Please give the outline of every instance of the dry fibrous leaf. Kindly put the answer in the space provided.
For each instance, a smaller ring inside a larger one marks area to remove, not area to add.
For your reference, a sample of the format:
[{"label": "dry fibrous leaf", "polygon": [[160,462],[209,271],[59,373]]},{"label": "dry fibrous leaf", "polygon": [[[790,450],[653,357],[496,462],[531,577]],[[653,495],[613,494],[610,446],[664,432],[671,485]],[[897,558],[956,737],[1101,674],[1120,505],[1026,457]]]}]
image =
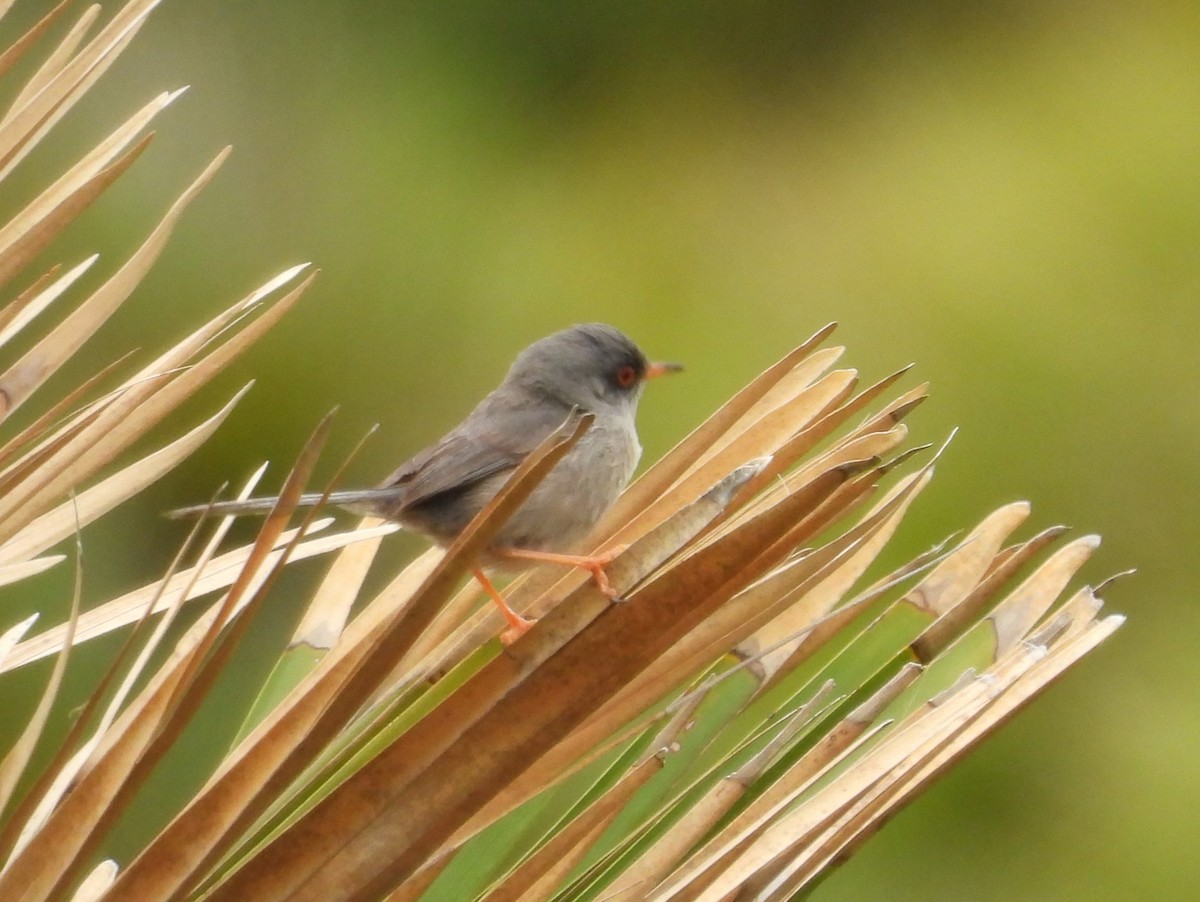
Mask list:
[{"label": "dry fibrous leaf", "polygon": [[[907,366],[860,388],[857,369],[834,369],[845,349],[825,346],[830,324],[766,370],[641,475],[595,530],[594,549],[623,547],[608,569],[616,601],[578,572],[531,570],[506,587],[509,601],[539,622],[509,647],[497,643],[498,615],[463,581],[482,549],[591,424],[574,416],[521,465],[498,496],[448,549],[430,549],[364,598],[381,542],[398,527],[372,520],[328,536],[314,536],[334,520],[310,511],[296,527],[288,523],[330,424],[319,425],[252,544],[225,550],[230,518],[198,524],[162,577],[28,637],[34,615],[0,631],[0,674],[55,656],[43,697],[0,767],[0,898],[29,899],[379,899],[789,899],[808,890],[932,781],[1121,626],[1120,616],[1102,617],[1097,590],[1069,587],[1100,541],[1092,535],[1065,543],[1061,526],[1014,540],[1032,506],[1015,501],[909,562],[886,561],[887,546],[935,483],[936,456],[911,443],[907,415],[928,397],[928,385],[901,388]],[[228,151],[222,151],[106,280],[82,299],[74,292],[97,258],[24,272],[145,150],[147,126],[183,92],[159,92],[0,227],[0,281],[24,286],[0,311],[0,353],[35,320],[59,317],[21,356],[0,363],[0,421],[23,405],[41,406],[22,429],[0,436],[0,585],[30,579],[67,559],[56,547],[171,471],[218,429],[246,389],[182,435],[131,457],[130,448],[270,329],[312,284],[306,263],[286,269],[131,370],[126,356],[51,399],[50,381],[139,286],[198,191],[213,177]],[[108,859],[111,829],[159,765],[170,761],[288,562],[336,551],[288,646],[262,684],[245,688],[256,701],[236,739],[166,826],[126,861]],[[44,139],[127,47],[157,2],[132,0],[106,20],[89,6],[46,53],[0,120],[0,182]],[[35,753],[72,648],[115,630],[125,638],[47,765]],[[0,77],[48,41],[64,2],[0,55]],[[175,628],[185,605],[205,605],[187,629]]]}]

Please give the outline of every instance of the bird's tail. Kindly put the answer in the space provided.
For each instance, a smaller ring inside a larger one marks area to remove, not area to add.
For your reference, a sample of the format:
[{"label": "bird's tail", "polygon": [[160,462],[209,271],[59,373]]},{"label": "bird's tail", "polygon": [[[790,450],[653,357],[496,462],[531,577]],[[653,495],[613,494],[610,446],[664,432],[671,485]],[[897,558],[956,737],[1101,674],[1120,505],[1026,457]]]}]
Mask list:
[{"label": "bird's tail", "polygon": [[[171,519],[184,519],[210,515],[214,516],[268,514],[279,501],[279,496],[265,496],[240,500],[221,501],[210,504],[198,504],[166,511],[165,516]],[[380,515],[382,504],[394,501],[403,494],[403,487],[387,487],[375,489],[338,491],[329,494],[326,503],[362,515]],[[320,503],[323,497],[322,493],[307,493],[300,497],[296,507],[312,507]]]}]

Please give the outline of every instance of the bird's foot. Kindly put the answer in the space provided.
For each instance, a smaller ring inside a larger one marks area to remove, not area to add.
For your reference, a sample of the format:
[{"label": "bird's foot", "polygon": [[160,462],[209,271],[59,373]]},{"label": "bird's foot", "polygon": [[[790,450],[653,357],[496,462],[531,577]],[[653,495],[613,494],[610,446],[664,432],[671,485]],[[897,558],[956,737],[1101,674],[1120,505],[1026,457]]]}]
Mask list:
[{"label": "bird's foot", "polygon": [[504,646],[509,646],[522,636],[537,622],[536,619],[526,618],[520,615],[515,615],[515,619],[509,619],[509,626],[499,633],[499,639]]},{"label": "bird's foot", "polygon": [[590,573],[599,591],[612,601],[619,602],[625,601],[612,586],[608,578],[605,568],[629,547],[628,545],[619,545],[594,555],[583,557],[577,565]]},{"label": "bird's foot", "polygon": [[526,618],[511,608],[483,571],[479,568],[473,568],[473,574],[496,606],[509,625],[499,635],[500,641],[506,646],[512,644],[533,626],[537,621],[532,618]]}]

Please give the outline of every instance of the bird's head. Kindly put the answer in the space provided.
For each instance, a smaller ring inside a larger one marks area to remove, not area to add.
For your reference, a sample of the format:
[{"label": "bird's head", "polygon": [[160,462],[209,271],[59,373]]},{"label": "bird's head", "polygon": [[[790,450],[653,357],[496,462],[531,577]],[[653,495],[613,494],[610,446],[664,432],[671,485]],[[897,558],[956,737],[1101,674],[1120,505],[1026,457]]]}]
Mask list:
[{"label": "bird's head", "polygon": [[598,413],[608,410],[635,412],[646,380],[682,369],[679,364],[650,362],[638,347],[619,330],[604,324],[593,323],[573,326],[538,341],[526,348],[514,362],[506,381],[554,398],[581,410]]}]

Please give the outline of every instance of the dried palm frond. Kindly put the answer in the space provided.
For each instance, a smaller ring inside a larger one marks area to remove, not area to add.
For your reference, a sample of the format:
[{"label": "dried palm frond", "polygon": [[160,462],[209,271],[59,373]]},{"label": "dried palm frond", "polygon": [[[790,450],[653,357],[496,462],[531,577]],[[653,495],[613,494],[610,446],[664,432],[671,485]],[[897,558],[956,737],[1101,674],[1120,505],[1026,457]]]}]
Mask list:
[{"label": "dried palm frond", "polygon": [[[287,526],[330,426],[323,421],[290,473],[278,504],[250,546],[220,552],[229,523],[199,524],[162,579],[27,639],[29,619],[0,633],[0,676],[44,656],[58,656],[42,703],[0,765],[0,899],[523,899],[787,900],[807,891],[936,777],[1121,625],[1088,589],[1067,587],[1099,542],[1091,536],[1064,543],[1058,527],[1013,541],[1031,508],[1020,501],[989,514],[972,530],[881,574],[879,556],[931,479],[937,454],[909,446],[904,417],[927,396],[923,385],[889,397],[904,370],[859,391],[856,371],[832,369],[842,349],[825,347],[829,326],[759,376],[640,477],[596,531],[596,550],[626,546],[607,572],[623,601],[611,601],[581,574],[531,571],[511,582],[508,599],[540,621],[507,649],[494,639],[503,624],[464,576],[491,536],[590,425],[586,417],[567,423],[522,464],[501,493],[449,549],[428,551],[366,599],[363,585],[388,525],[369,521],[334,537],[309,538],[327,519]],[[97,397],[91,382],[55,403],[32,425],[0,441],[0,581],[27,579],[68,559],[50,549],[172,469],[216,429],[236,401],[162,449],[101,476],[140,437],[271,327],[312,281],[296,266],[267,283]],[[169,759],[288,560],[337,550],[292,642],[262,686],[243,731],[198,791],[131,862],[102,861],[113,826],[158,766]],[[133,0],[89,39],[98,17],[89,9],[0,119],[0,178],[4,177],[121,52],[155,3]],[[0,230],[0,282],[10,281],[143,151],[142,129],[178,95],[162,94]],[[186,206],[224,155],[185,192],[131,259],[0,376],[4,416],[24,404],[136,288]],[[69,651],[84,640],[126,627],[129,636],[49,763],[31,763]],[[0,345],[70,291],[95,259],[37,278],[0,313]],[[155,666],[150,666],[182,604],[217,595]],[[50,26],[40,23],[0,63],[39,43]]]}]

